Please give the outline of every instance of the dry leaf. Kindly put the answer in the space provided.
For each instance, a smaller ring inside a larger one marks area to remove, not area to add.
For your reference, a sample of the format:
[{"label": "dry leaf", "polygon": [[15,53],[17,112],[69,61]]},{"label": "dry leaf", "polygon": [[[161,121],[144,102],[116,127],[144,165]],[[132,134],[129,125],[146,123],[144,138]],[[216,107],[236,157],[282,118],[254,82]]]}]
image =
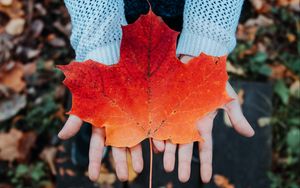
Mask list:
[{"label": "dry leaf", "polygon": [[20,110],[24,108],[27,102],[26,100],[26,96],[24,95],[14,94],[8,98],[5,99],[0,101],[0,122],[6,120],[7,120],[17,114]]},{"label": "dry leaf", "polygon": [[213,179],[215,184],[220,188],[234,188],[236,187],[232,184],[230,184],[229,180],[225,176],[216,174],[217,175],[214,175]]},{"label": "dry leaf", "polygon": [[[20,18],[24,16],[25,14],[23,8],[23,2],[19,0],[12,0],[12,3],[11,4],[7,6],[3,5],[0,2],[0,12],[2,12],[8,15],[9,17],[13,19],[18,18]],[[10,0],[3,0],[1,1],[6,1],[5,3],[9,3],[11,2],[7,2]]]},{"label": "dry leaf", "polygon": [[4,160],[12,162],[13,161],[18,158],[20,154],[18,148],[19,144],[19,140],[22,138],[23,134],[22,132],[14,128],[13,128],[7,133],[0,133],[0,160]]},{"label": "dry leaf", "polygon": [[300,1],[298,0],[277,0],[276,3],[277,6],[287,6],[291,8],[292,10],[296,11],[300,11]]},{"label": "dry leaf", "polygon": [[289,42],[292,43],[296,41],[296,37],[295,34],[291,33],[287,33],[286,36]]},{"label": "dry leaf", "polygon": [[4,6],[10,6],[12,4],[13,0],[0,0],[0,4]]},{"label": "dry leaf", "polygon": [[97,181],[100,185],[106,184],[109,185],[113,185],[111,184],[115,183],[116,179],[116,175],[114,173],[110,173],[108,169],[106,168],[104,164],[102,164],[100,170],[100,175]]},{"label": "dry leaf", "polygon": [[255,39],[257,30],[258,30],[258,27],[256,26],[248,26],[246,27],[245,25],[239,24],[237,30],[237,39],[245,41],[253,41]]},{"label": "dry leaf", "polygon": [[127,153],[127,158],[128,174],[128,181],[131,182],[135,180],[135,179],[138,175],[134,170],[133,168],[131,155],[130,154],[128,150]]},{"label": "dry leaf", "polygon": [[244,99],[245,91],[242,89],[239,90],[237,96],[238,94],[238,100],[241,106],[244,104]]},{"label": "dry leaf", "polygon": [[57,173],[54,162],[55,157],[58,149],[55,147],[47,147],[45,148],[44,148],[40,155],[40,158],[47,162],[47,164],[48,164],[51,171],[53,175],[56,175]]},{"label": "dry leaf", "polygon": [[7,25],[6,24],[5,30],[8,34],[13,35],[13,36],[21,34],[24,30],[25,23],[25,19],[21,18],[13,18],[15,19],[11,19]]},{"label": "dry leaf", "polygon": [[235,67],[232,63],[231,65],[231,62],[227,61],[226,64],[226,68],[227,72],[242,76],[245,76],[245,72],[244,72],[243,68],[239,67]]},{"label": "dry leaf", "polygon": [[30,132],[24,133],[14,128],[13,128],[7,133],[0,133],[0,160],[4,160],[12,162],[12,161],[16,160],[20,161],[24,161],[28,158],[30,151],[34,144],[36,139],[36,135],[34,132]]},{"label": "dry leaf", "polygon": [[255,26],[262,27],[267,27],[274,24],[274,21],[272,19],[268,18],[267,17],[263,15],[259,15],[257,18],[253,19],[251,19],[247,20],[247,21],[244,25],[247,27]]},{"label": "dry leaf", "polygon": [[71,169],[65,169],[65,173],[69,176],[73,176],[71,177],[76,176],[76,173]]},{"label": "dry leaf", "polygon": [[297,98],[300,98],[300,81],[298,80],[296,80],[296,81],[292,83],[289,89],[290,89],[290,94],[293,96]]},{"label": "dry leaf", "polygon": [[11,63],[12,68],[8,68],[10,69],[6,71],[1,71],[0,80],[0,84],[2,84],[11,89],[15,92],[19,93],[20,92],[25,88],[26,84],[23,79],[24,73],[23,65],[20,63]]},{"label": "dry leaf", "polygon": [[230,119],[227,113],[223,113],[223,118],[225,125],[231,128],[233,127],[231,123]]},{"label": "dry leaf", "polygon": [[35,72],[36,74],[37,66],[35,62],[34,63],[30,63],[26,64],[23,66],[24,76],[29,76],[34,74]]},{"label": "dry leaf", "polygon": [[260,117],[258,120],[258,124],[260,127],[264,127],[268,125],[270,125],[271,119],[270,117]]}]

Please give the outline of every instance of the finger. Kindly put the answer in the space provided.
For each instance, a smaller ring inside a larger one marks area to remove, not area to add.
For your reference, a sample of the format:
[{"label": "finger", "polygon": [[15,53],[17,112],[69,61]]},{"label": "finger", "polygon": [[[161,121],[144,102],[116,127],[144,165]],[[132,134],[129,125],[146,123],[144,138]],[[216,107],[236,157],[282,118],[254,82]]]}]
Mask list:
[{"label": "finger", "polygon": [[166,172],[170,172],[174,170],[175,160],[175,154],[177,145],[173,144],[169,141],[166,141],[165,149],[163,158],[164,168]]},{"label": "finger", "polygon": [[126,148],[122,148],[112,147],[112,152],[115,163],[116,168],[116,172],[118,177],[120,181],[124,181],[128,180],[128,172],[127,161],[126,152]]},{"label": "finger", "polygon": [[143,169],[143,161],[142,152],[142,148],[140,144],[138,144],[138,145],[131,148],[130,149],[131,156],[133,168],[136,171],[134,172],[140,173]]},{"label": "finger", "polygon": [[181,182],[183,182],[183,183],[188,181],[190,177],[191,165],[192,156],[193,150],[193,143],[189,144],[183,144],[179,145],[178,150],[178,177]]},{"label": "finger", "polygon": [[64,140],[69,138],[75,135],[80,129],[83,122],[80,118],[74,115],[70,115],[68,119],[62,129],[58,134],[58,136],[60,139],[64,139]]},{"label": "finger", "polygon": [[153,140],[153,144],[156,150],[160,152],[163,152],[165,148],[165,144],[164,141],[157,140],[153,139],[152,142]]},{"label": "finger", "polygon": [[224,109],[228,115],[232,125],[237,132],[244,136],[249,137],[253,136],[254,134],[254,130],[244,116],[242,112],[242,110],[238,100],[238,97],[236,93],[232,87],[228,82],[226,88],[230,98],[231,96],[234,100],[224,106]]},{"label": "finger", "polygon": [[199,148],[200,166],[200,170],[201,178],[203,183],[207,183],[210,181],[212,174],[212,135],[213,121],[216,115],[216,112],[215,112],[208,115],[196,123],[199,131],[201,135],[204,140],[204,142],[199,142]]},{"label": "finger", "polygon": [[105,129],[101,128],[92,127],[92,133],[90,141],[89,156],[89,162],[88,171],[89,177],[92,181],[96,181],[98,178],[100,173],[100,169],[102,157],[102,155],[104,147],[104,130]]}]

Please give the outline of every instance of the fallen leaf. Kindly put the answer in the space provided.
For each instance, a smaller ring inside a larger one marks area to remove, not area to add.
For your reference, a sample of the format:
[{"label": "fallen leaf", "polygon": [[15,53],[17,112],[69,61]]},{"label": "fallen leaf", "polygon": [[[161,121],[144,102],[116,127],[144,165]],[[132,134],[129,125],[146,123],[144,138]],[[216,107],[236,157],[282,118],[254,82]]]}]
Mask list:
[{"label": "fallen leaf", "polygon": [[23,2],[18,0],[12,0],[11,5],[9,1],[10,0],[1,0],[3,1],[7,1],[4,3],[10,4],[8,5],[4,5],[0,3],[0,12],[3,12],[8,15],[11,19],[20,18],[24,16],[25,14],[23,8]]},{"label": "fallen leaf", "polygon": [[60,176],[64,176],[65,174],[65,169],[61,167],[59,169],[59,174]]},{"label": "fallen leaf", "polygon": [[296,37],[295,34],[291,33],[287,33],[286,36],[289,42],[292,43],[296,41]]},{"label": "fallen leaf", "polygon": [[300,98],[300,81],[298,80],[296,80],[296,81],[292,83],[289,89],[290,91],[291,96],[293,96],[297,98]]},{"label": "fallen leaf", "polygon": [[228,61],[227,60],[226,67],[227,72],[242,76],[245,76],[245,73],[242,67],[236,67],[231,63]]},{"label": "fallen leaf", "polygon": [[66,45],[66,43],[64,39],[60,38],[57,36],[53,34],[49,34],[51,35],[48,35],[47,39],[50,44],[54,47],[65,47]]},{"label": "fallen leaf", "polygon": [[268,125],[270,125],[271,119],[270,117],[260,117],[258,120],[258,124],[260,127],[264,127]]},{"label": "fallen leaf", "polygon": [[247,27],[255,26],[262,27],[266,27],[270,26],[274,24],[274,21],[270,18],[267,17],[263,15],[259,15],[257,18],[249,19],[248,19],[244,25]]},{"label": "fallen leaf", "polygon": [[74,170],[70,169],[65,169],[65,173],[69,176],[74,177],[72,176],[76,176],[76,172],[75,174]]},{"label": "fallen leaf", "polygon": [[30,76],[34,74],[34,72],[35,74],[37,70],[37,66],[36,63],[27,63],[29,64],[25,64],[23,67],[24,76]]},{"label": "fallen leaf", "polygon": [[0,183],[0,188],[14,188],[14,186],[10,184],[6,183]]},{"label": "fallen leaf", "polygon": [[166,188],[173,188],[173,183],[172,182],[168,182],[166,186]]},{"label": "fallen leaf", "polygon": [[215,175],[214,175],[213,179],[215,184],[220,188],[235,188],[235,186],[229,182],[228,178],[226,178],[226,177],[222,175],[217,174]]},{"label": "fallen leaf", "polygon": [[276,3],[277,6],[287,6],[291,8],[292,10],[296,11],[300,11],[300,1],[298,0],[277,0]]},{"label": "fallen leaf", "polygon": [[6,133],[0,132],[0,160],[4,160],[12,162],[13,161],[18,158],[20,154],[18,148],[19,144],[19,140],[22,138],[23,134],[22,132],[14,128],[13,128],[9,131],[11,132]]},{"label": "fallen leaf", "polygon": [[20,110],[24,108],[27,102],[26,100],[26,96],[25,95],[13,94],[13,95],[8,98],[7,98],[0,100],[0,122],[3,121],[7,120],[16,115]]},{"label": "fallen leaf", "polygon": [[133,168],[131,155],[127,149],[127,158],[128,174],[128,181],[131,182],[135,180],[138,175],[134,170]]},{"label": "fallen leaf", "polygon": [[24,133],[14,128],[13,128],[7,133],[4,132],[0,133],[0,160],[4,160],[9,161],[11,162],[15,160],[20,161],[25,161],[28,159],[30,152],[31,148],[34,146],[36,138],[36,134],[33,132],[28,132]]},{"label": "fallen leaf", "polygon": [[202,53],[185,64],[179,61],[176,55],[176,42],[178,33],[168,28],[166,24],[151,11],[146,15],[142,15],[135,23],[124,26],[121,47],[121,57],[119,63],[112,66],[108,66],[91,60],[82,63],[73,62],[65,66],[59,66],[66,76],[64,83],[72,91],[72,108],[69,114],[75,115],[97,127],[105,127],[106,133],[106,145],[121,147],[132,147],[147,138],[154,138],[160,140],[169,140],[175,143],[190,143],[194,141],[201,141],[202,139],[196,127],[196,121],[210,112],[215,110],[231,100],[225,91],[228,78],[226,70],[226,57],[215,57],[206,55]]},{"label": "fallen leaf", "polygon": [[23,79],[24,73],[23,65],[20,63],[13,63],[12,66],[14,66],[10,69],[6,71],[1,71],[0,78],[0,84],[2,84],[11,89],[15,92],[18,93],[22,91],[25,88],[26,84]]},{"label": "fallen leaf", "polygon": [[5,31],[9,34],[14,36],[17,35],[21,34],[24,30],[25,23],[25,19],[21,18],[14,18],[16,19],[11,19],[8,23],[5,28]]},{"label": "fallen leaf", "polygon": [[109,172],[109,171],[103,163],[100,168],[100,175],[97,181],[100,185],[106,184],[109,185],[113,185],[111,184],[115,183],[116,179],[116,175],[113,173]]},{"label": "fallen leaf", "polygon": [[16,160],[21,161],[25,161],[29,158],[31,149],[34,147],[37,137],[37,136],[36,132],[32,131],[27,132],[23,133],[23,135],[20,140],[19,143],[18,149],[20,154],[19,158]]},{"label": "fallen leaf", "polygon": [[238,100],[241,106],[244,104],[244,99],[245,91],[242,89],[241,88],[238,92]]},{"label": "fallen leaf", "polygon": [[56,147],[45,147],[41,153],[40,156],[40,158],[46,162],[48,163],[46,164],[48,164],[51,171],[52,175],[56,175],[57,173],[54,162],[55,157],[58,150]]},{"label": "fallen leaf", "polygon": [[4,6],[8,6],[12,5],[13,0],[0,0],[0,4]]},{"label": "fallen leaf", "polygon": [[230,119],[227,113],[223,113],[223,119],[226,126],[232,128],[233,127],[231,123]]}]

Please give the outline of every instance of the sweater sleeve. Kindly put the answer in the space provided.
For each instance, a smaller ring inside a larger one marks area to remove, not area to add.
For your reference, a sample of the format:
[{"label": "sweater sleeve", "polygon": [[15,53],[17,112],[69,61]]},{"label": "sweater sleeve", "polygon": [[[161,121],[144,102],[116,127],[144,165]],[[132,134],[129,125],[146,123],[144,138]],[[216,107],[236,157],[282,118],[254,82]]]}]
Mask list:
[{"label": "sweater sleeve", "polygon": [[198,56],[202,52],[203,52],[209,55],[218,56],[226,55],[232,51],[236,44],[235,33],[239,18],[243,2],[243,0],[186,0],[184,10],[184,20],[183,27],[178,43],[177,50],[177,54],[184,54],[194,56]]},{"label": "sweater sleeve", "polygon": [[126,21],[124,13],[124,4],[123,0],[65,0],[65,3],[71,18],[72,28],[71,40],[71,44],[75,51],[77,61],[83,61],[89,59],[101,62],[107,64],[111,64],[116,63],[119,57],[120,51],[120,44],[122,32],[121,25],[126,25]]}]

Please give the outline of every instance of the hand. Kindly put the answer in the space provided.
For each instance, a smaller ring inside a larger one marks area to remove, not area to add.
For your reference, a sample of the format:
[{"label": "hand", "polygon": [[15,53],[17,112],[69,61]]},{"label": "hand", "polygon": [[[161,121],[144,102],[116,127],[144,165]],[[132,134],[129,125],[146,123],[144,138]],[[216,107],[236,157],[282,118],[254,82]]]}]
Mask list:
[{"label": "hand", "polygon": [[[143,169],[143,164],[142,149],[140,144],[131,148],[124,148],[112,147],[112,151],[113,157],[115,163],[116,171],[118,177],[120,181],[124,181],[128,180],[128,169],[126,155],[126,150],[128,149],[131,155],[133,168],[135,172],[140,173]],[[89,158],[89,162],[88,171],[89,177],[92,181],[96,181],[100,174],[100,168],[104,146],[105,140],[105,128],[99,128],[92,126],[92,133],[90,141]],[[76,134],[80,129],[83,123],[81,119],[74,115],[70,115],[62,130],[59,132],[58,137],[64,140],[68,139]],[[153,140],[153,144],[158,151],[164,151],[164,141],[159,141]]]},{"label": "hand", "polygon": [[[212,174],[212,135],[213,121],[217,113],[217,110],[207,115],[197,122],[197,128],[202,137],[204,138],[205,142],[199,142],[199,155],[201,167],[200,171],[201,175],[201,178],[204,183],[208,183],[210,181]],[[239,104],[238,97],[234,90],[228,82],[226,89],[229,95],[234,100],[223,106],[223,108],[228,115],[232,124],[234,129],[240,134],[246,137],[251,137],[254,135],[254,131],[244,116],[242,112],[241,108]],[[189,144],[184,144],[178,145],[178,177],[181,182],[185,182],[189,180],[191,168],[191,164],[193,149],[193,143]],[[163,160],[164,160],[164,167],[167,172],[173,171],[175,162],[175,154],[177,145],[173,144],[169,142],[166,142]],[[184,63],[188,62],[188,61],[194,57],[188,56],[181,56],[180,60]]]}]

